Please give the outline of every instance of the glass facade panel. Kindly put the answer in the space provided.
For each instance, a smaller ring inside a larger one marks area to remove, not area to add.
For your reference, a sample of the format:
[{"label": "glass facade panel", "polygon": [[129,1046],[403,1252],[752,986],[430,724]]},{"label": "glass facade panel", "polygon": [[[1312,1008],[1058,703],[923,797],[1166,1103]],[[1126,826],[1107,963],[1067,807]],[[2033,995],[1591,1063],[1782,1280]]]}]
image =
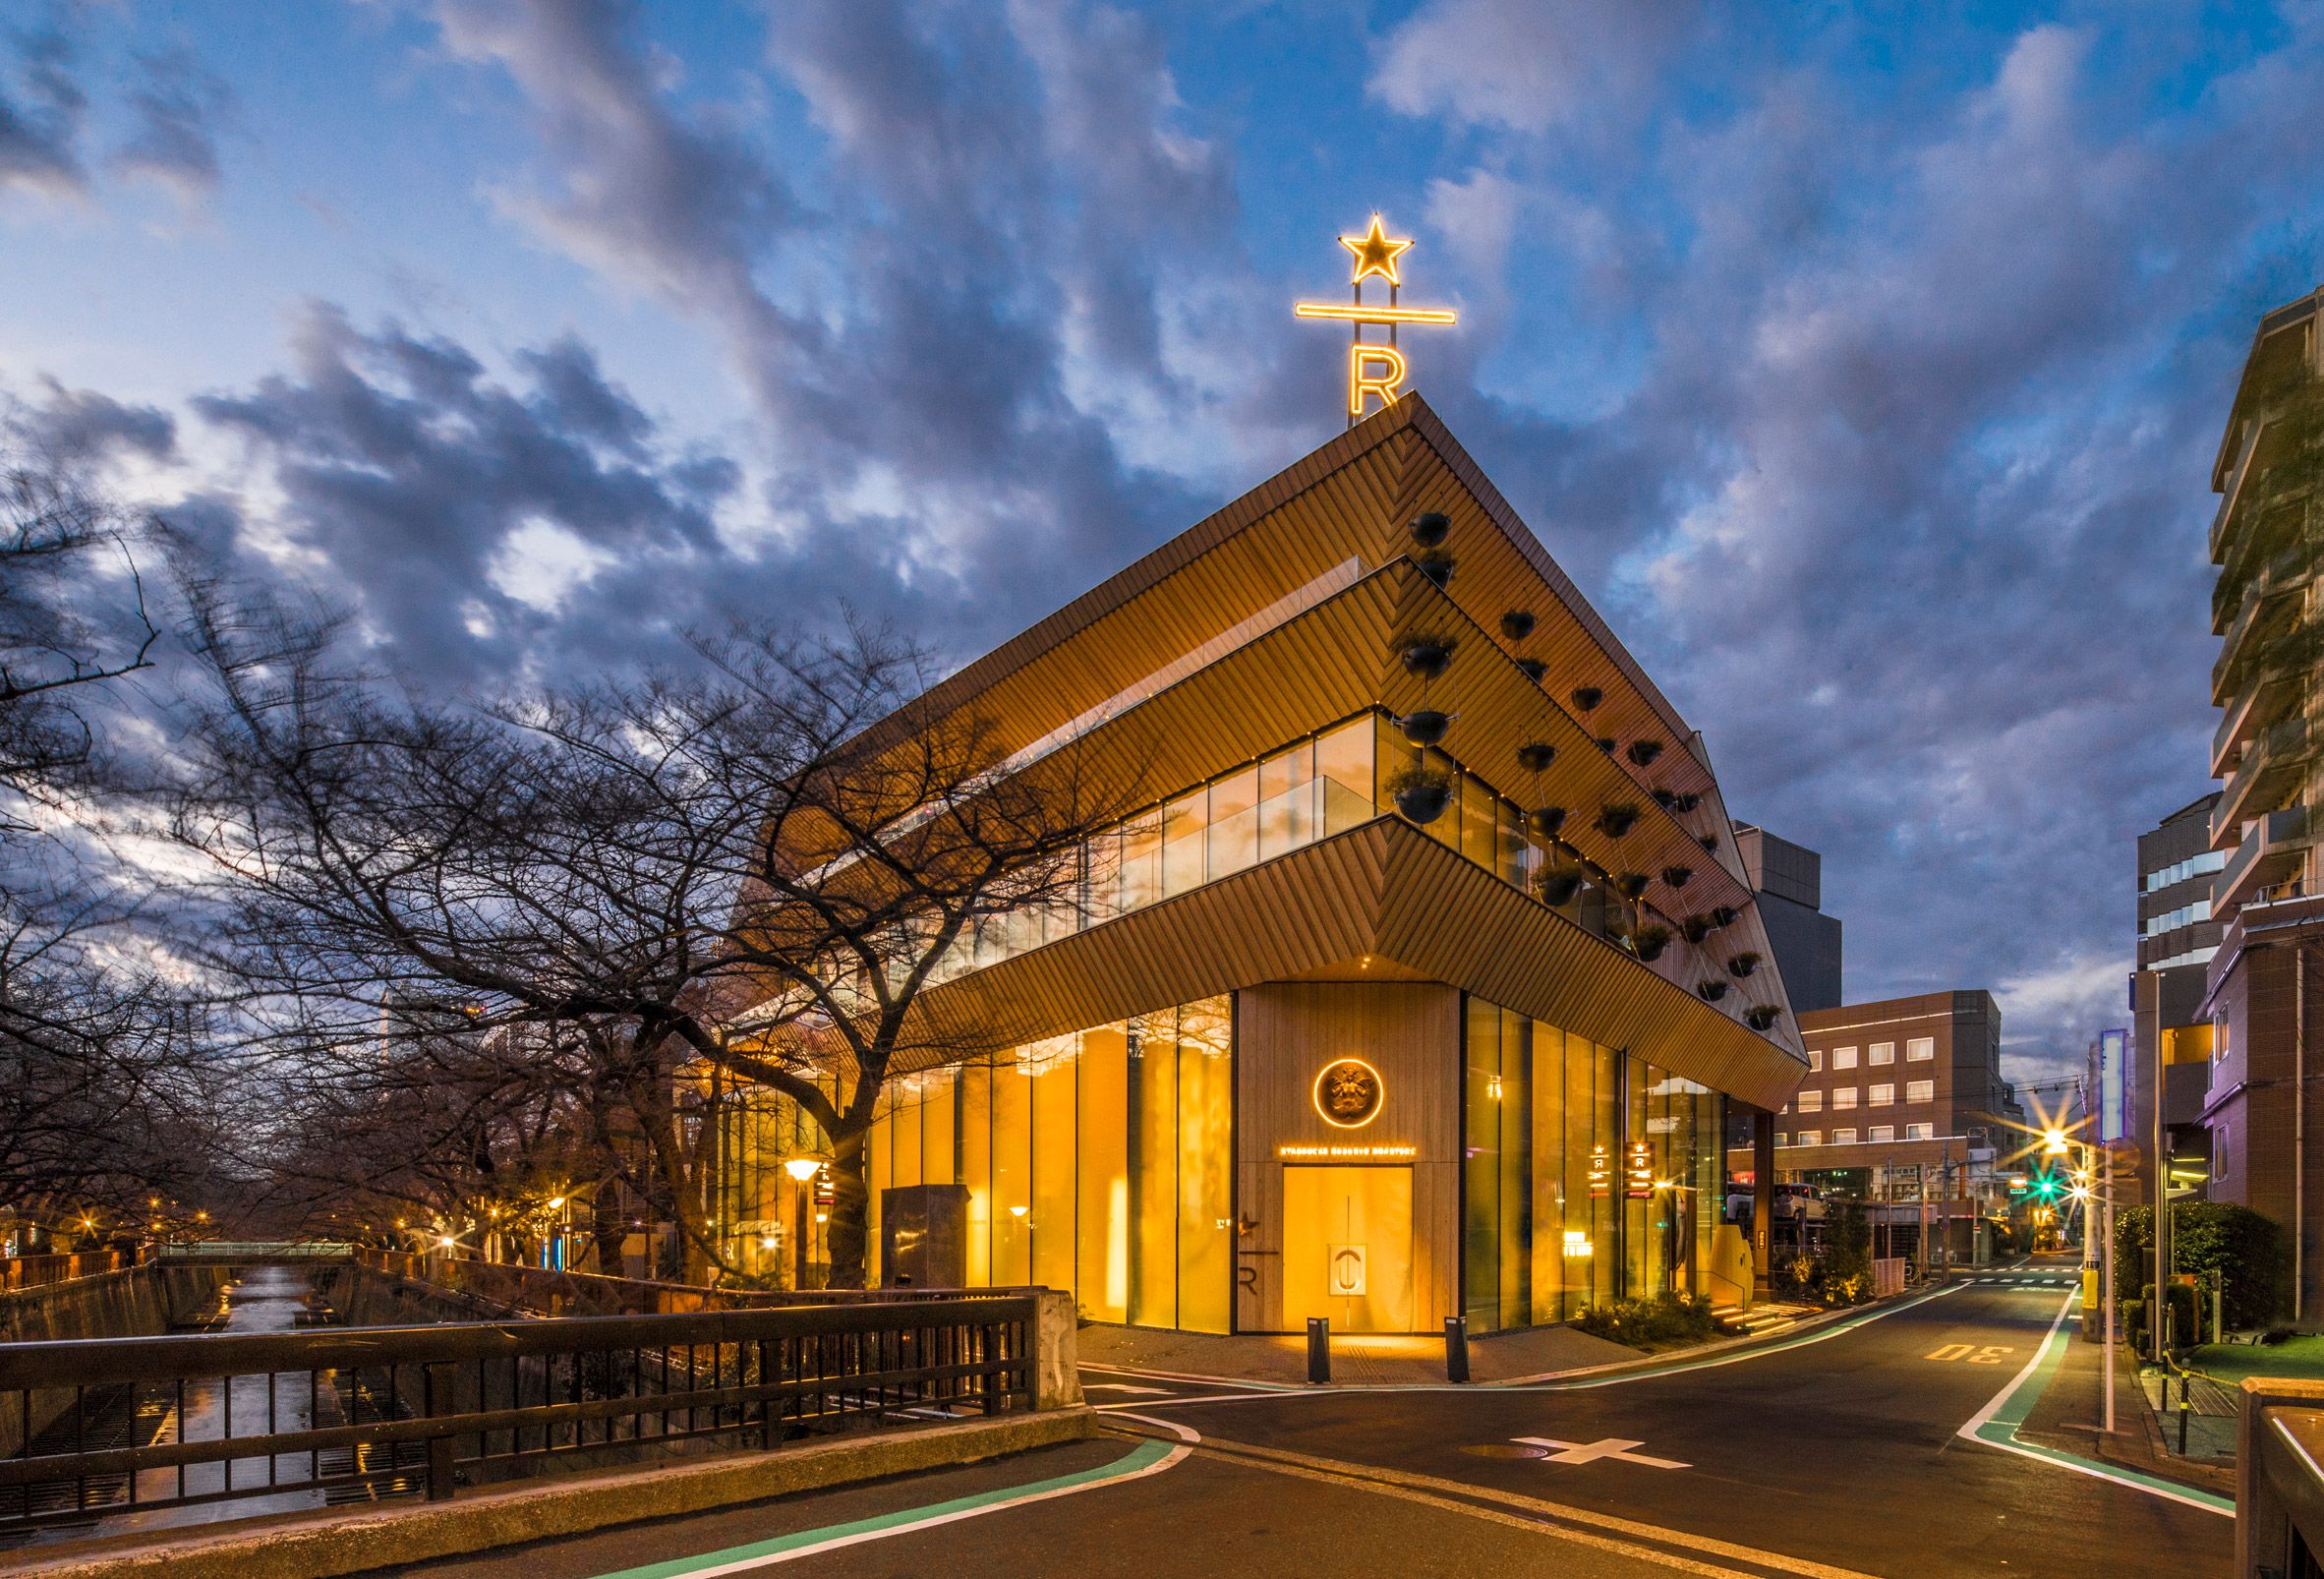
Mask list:
[{"label": "glass facade panel", "polygon": [[1198,790],[1165,805],[1162,821],[1162,895],[1166,898],[1189,892],[1205,882],[1205,839],[1208,823],[1208,791]]},{"label": "glass facade panel", "polygon": [[1124,912],[1138,909],[1162,897],[1162,813],[1158,808],[1129,820],[1123,830],[1120,861],[1121,879],[1119,909]]},{"label": "glass facade panel", "polygon": [[1566,1319],[1566,1290],[1572,1268],[1582,1257],[1569,1257],[1570,1245],[1566,1235],[1567,1148],[1565,1118],[1567,1096],[1564,1067],[1565,1033],[1546,1023],[1533,1022],[1530,1026],[1531,1150],[1531,1304],[1525,1319],[1537,1324]]},{"label": "glass facade panel", "polygon": [[1314,741],[1305,741],[1265,759],[1259,766],[1258,858],[1268,859],[1306,846],[1316,837],[1318,814]]},{"label": "glass facade panel", "polygon": [[1473,997],[1465,1000],[1464,1174],[1464,1313],[1471,1332],[1486,1332],[1500,1329],[1500,1011],[1486,1001]]},{"label": "glass facade panel", "polygon": [[1206,880],[1213,881],[1255,863],[1259,856],[1258,768],[1254,766],[1214,782],[1210,787]]},{"label": "glass facade panel", "polygon": [[1232,1120],[1233,1116],[1232,1010],[1223,998],[1036,1043],[985,1064],[901,1081],[871,1136],[866,1170],[877,1211],[882,1190],[901,1184],[958,1182],[967,1189],[965,1274],[969,1286],[1046,1285],[1071,1291],[1087,1318],[1223,1332],[1229,1327],[1233,1291]]},{"label": "glass facade panel", "polygon": [[1365,716],[1324,733],[1315,740],[1316,772],[1321,788],[1322,833],[1327,837],[1361,825],[1377,815],[1374,792],[1373,721]]}]

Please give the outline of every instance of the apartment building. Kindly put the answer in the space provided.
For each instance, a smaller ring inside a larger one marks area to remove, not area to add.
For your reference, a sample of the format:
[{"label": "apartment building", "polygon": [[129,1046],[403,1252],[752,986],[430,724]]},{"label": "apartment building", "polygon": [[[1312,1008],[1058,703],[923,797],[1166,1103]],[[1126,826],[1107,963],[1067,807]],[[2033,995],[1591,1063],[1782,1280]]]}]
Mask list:
[{"label": "apartment building", "polygon": [[2201,1115],[2208,1095],[2213,1034],[2204,1007],[2209,965],[2217,954],[2223,924],[2213,914],[2214,885],[2228,855],[2212,848],[2211,821],[2220,794],[2214,790],[2172,813],[2137,840],[2135,869],[2136,967],[2130,982],[2134,1053],[2128,1094],[2129,1142],[2116,1150],[2117,1199],[2153,1200],[2159,1157],[2176,1196],[2199,1193],[2209,1178],[2209,1149]]},{"label": "apartment building", "polygon": [[2324,531],[2316,485],[2324,462],[2324,349],[2319,342],[2320,291],[2264,315],[2243,369],[2214,462],[2211,485],[2221,498],[2209,532],[2209,554],[2219,569],[2212,600],[2213,627],[2223,641],[2212,674],[2212,697],[2221,714],[2209,767],[2223,785],[2209,818],[2209,849],[2223,857],[2209,904],[2219,933],[2198,1017],[2210,1021],[2212,1037],[2200,1122],[2207,1140],[2210,1199],[2242,1202],[2279,1220],[2297,1249],[2293,1319],[2313,1319],[2324,1292],[2324,1251],[2315,1222],[2324,1173],[2324,1110],[2317,1107],[2310,1050],[2320,1024],[2316,997],[2324,983],[2311,959],[2324,937],[2324,850],[2319,849],[2317,806],[2324,805],[2324,714],[2318,682],[2324,672],[2324,606],[2317,575]]}]

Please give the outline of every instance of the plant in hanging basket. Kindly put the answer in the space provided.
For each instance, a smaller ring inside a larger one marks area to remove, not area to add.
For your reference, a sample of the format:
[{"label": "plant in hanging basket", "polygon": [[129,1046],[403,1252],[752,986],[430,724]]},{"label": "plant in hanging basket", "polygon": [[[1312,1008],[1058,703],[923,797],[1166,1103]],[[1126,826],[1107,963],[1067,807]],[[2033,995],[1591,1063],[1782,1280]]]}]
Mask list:
[{"label": "plant in hanging basket", "polygon": [[1521,658],[1516,661],[1517,666],[1529,680],[1537,684],[1540,683],[1546,674],[1547,664],[1540,659]]},{"label": "plant in hanging basket", "polygon": [[1602,805],[1597,821],[1598,830],[1611,838],[1621,839],[1635,826],[1639,809],[1634,805],[1623,803]]},{"label": "plant in hanging basket", "polygon": [[1527,824],[1529,829],[1536,837],[1545,840],[1555,839],[1566,824],[1568,813],[1565,807],[1553,805],[1544,805],[1536,808],[1528,814]]},{"label": "plant in hanging basket", "polygon": [[1426,825],[1441,816],[1449,803],[1452,788],[1450,776],[1440,770],[1425,766],[1407,766],[1390,773],[1385,786],[1401,814],[1414,823]]},{"label": "plant in hanging basket", "polygon": [[1594,741],[1601,751],[1610,756],[1614,753],[1618,742],[1611,737],[1598,737]]},{"label": "plant in hanging basket", "polygon": [[1415,635],[1404,638],[1396,648],[1401,663],[1408,673],[1423,680],[1432,680],[1440,676],[1449,665],[1456,643],[1448,637]]},{"label": "plant in hanging basket", "polygon": [[1438,511],[1426,511],[1416,515],[1409,524],[1408,530],[1414,541],[1423,548],[1433,548],[1443,543],[1449,532],[1450,524],[1449,517]]},{"label": "plant in hanging basket", "polygon": [[1683,919],[1680,927],[1681,933],[1690,944],[1697,944],[1703,941],[1713,930],[1708,916],[1701,914],[1690,914]]},{"label": "plant in hanging basket", "polygon": [[1441,590],[1446,587],[1454,571],[1456,560],[1450,551],[1440,548],[1427,549],[1413,556],[1414,565]]},{"label": "plant in hanging basket", "polygon": [[1570,697],[1577,709],[1583,712],[1593,711],[1601,702],[1603,694],[1599,687],[1584,685],[1571,690]]},{"label": "plant in hanging basket", "polygon": [[1726,968],[1730,974],[1738,978],[1746,978],[1754,973],[1763,957],[1755,951],[1744,951],[1732,957],[1727,963]]},{"label": "plant in hanging basket", "polygon": [[1714,836],[1709,835],[1699,836],[1697,842],[1706,852],[1715,853],[1718,848],[1718,842]]},{"label": "plant in hanging basket", "polygon": [[1443,739],[1453,716],[1431,709],[1419,709],[1394,721],[1409,743],[1421,747],[1436,746]]},{"label": "plant in hanging basket", "polygon": [[1710,1002],[1715,1002],[1724,996],[1728,990],[1729,983],[1724,980],[1714,977],[1704,979],[1697,984],[1696,990],[1701,997]]},{"label": "plant in hanging basket", "polygon": [[1736,920],[1738,913],[1732,906],[1722,905],[1714,907],[1709,913],[1714,929],[1722,929],[1732,924]]},{"label": "plant in hanging basket", "polygon": [[1581,863],[1571,860],[1558,860],[1544,866],[1536,876],[1536,894],[1544,904],[1554,907],[1561,907],[1572,903],[1578,895],[1585,881],[1585,873]]},{"label": "plant in hanging basket", "polygon": [[1670,806],[1673,811],[1682,814],[1690,813],[1697,809],[1701,801],[1701,796],[1694,792],[1684,792],[1674,796]]},{"label": "plant in hanging basket", "polygon": [[1674,890],[1683,888],[1690,882],[1693,875],[1693,868],[1683,865],[1671,865],[1663,868],[1660,874],[1663,882]]},{"label": "plant in hanging basket", "polygon": [[1540,773],[1551,765],[1556,755],[1555,747],[1547,742],[1534,741],[1517,747],[1517,758],[1520,768],[1527,773]]},{"label": "plant in hanging basket", "polygon": [[1637,959],[1644,963],[1652,963],[1659,957],[1671,938],[1670,929],[1660,923],[1649,922],[1632,928],[1625,939]]},{"label": "plant in hanging basket", "polygon": [[1780,1010],[1773,1005],[1754,1005],[1746,1013],[1744,1018],[1752,1029],[1765,1032],[1780,1015]]},{"label": "plant in hanging basket", "polygon": [[1675,809],[1679,796],[1674,792],[1665,788],[1656,788],[1649,792],[1656,804],[1666,809]]},{"label": "plant in hanging basket", "polygon": [[1504,636],[1511,641],[1522,641],[1536,628],[1537,618],[1531,612],[1520,610],[1511,610],[1504,613],[1500,620],[1500,627]]},{"label": "plant in hanging basket", "polygon": [[1642,898],[1651,880],[1645,873],[1625,872],[1616,877],[1614,887],[1626,900],[1635,901]]},{"label": "plant in hanging basket", "polygon": [[1661,740],[1650,739],[1634,740],[1625,752],[1632,763],[1642,768],[1649,766],[1661,754],[1663,748]]}]

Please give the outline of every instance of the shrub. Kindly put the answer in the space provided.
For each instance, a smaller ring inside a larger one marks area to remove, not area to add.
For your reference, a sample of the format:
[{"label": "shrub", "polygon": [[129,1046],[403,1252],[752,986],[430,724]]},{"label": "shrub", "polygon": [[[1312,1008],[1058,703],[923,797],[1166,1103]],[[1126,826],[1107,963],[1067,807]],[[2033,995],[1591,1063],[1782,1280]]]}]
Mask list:
[{"label": "shrub", "polygon": [[[2214,1201],[2179,1201],[2171,1204],[2175,1271],[2204,1277],[2216,1269],[2223,1273],[2224,1323],[2235,1328],[2266,1327],[2286,1304],[2288,1268],[2283,1232],[2273,1220],[2241,1204]],[[2126,1302],[2142,1297],[2153,1274],[2153,1208],[2141,1205],[2118,1213],[2115,1228],[2115,1277],[2117,1300]]]},{"label": "shrub", "polygon": [[1710,1336],[1715,1327],[1710,1299],[1684,1293],[1668,1292],[1649,1298],[1617,1301],[1593,1306],[1574,1320],[1575,1327],[1593,1335],[1635,1346],[1700,1339]]}]

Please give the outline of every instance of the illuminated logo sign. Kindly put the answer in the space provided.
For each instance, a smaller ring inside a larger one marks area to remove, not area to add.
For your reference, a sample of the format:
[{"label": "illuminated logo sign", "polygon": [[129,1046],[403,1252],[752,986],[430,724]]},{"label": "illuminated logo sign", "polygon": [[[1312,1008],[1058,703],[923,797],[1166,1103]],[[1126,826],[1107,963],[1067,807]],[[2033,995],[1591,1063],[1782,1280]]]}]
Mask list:
[{"label": "illuminated logo sign", "polygon": [[1281,1143],[1276,1148],[1277,1159],[1284,1161],[1327,1161],[1350,1162],[1380,1161],[1409,1161],[1417,1157],[1417,1147],[1412,1144],[1377,1143],[1367,1144],[1340,1143]]},{"label": "illuminated logo sign", "polygon": [[2109,1144],[2123,1140],[2127,1134],[2126,1105],[2126,1075],[2128,1033],[2121,1028],[2102,1030],[2099,1040],[2100,1068],[2100,1141]]},{"label": "illuminated logo sign", "polygon": [[1335,1244],[1327,1246],[1328,1291],[1331,1297],[1360,1298],[1365,1296],[1367,1281],[1366,1272],[1367,1247],[1360,1244]]},{"label": "illuminated logo sign", "polygon": [[1606,1146],[1600,1143],[1593,1146],[1590,1161],[1589,1180],[1590,1194],[1595,1199],[1602,1199],[1610,1194],[1611,1171]]},{"label": "illuminated logo sign", "polygon": [[1563,1234],[1563,1256],[1567,1258],[1587,1258],[1593,1255],[1593,1244],[1587,1232],[1580,1230],[1565,1230]]},{"label": "illuminated logo sign", "polygon": [[1313,1083],[1312,1100],[1317,1113],[1329,1124],[1344,1129],[1363,1128],[1378,1115],[1384,1094],[1381,1079],[1375,1069],[1359,1058],[1342,1058],[1322,1068]]},{"label": "illuminated logo sign", "polygon": [[[1395,340],[1401,324],[1448,325],[1457,322],[1457,314],[1450,309],[1407,308],[1398,305],[1401,255],[1414,245],[1410,239],[1391,239],[1385,234],[1380,215],[1374,213],[1365,236],[1341,236],[1338,241],[1354,257],[1351,305],[1306,302],[1294,304],[1296,317],[1349,322],[1353,327],[1348,364],[1348,414],[1351,425],[1365,414],[1367,395],[1383,407],[1397,399],[1409,371]],[[1364,282],[1368,276],[1384,280],[1389,302],[1385,305],[1364,303]],[[1366,342],[1362,336],[1365,324],[1386,326],[1389,337],[1385,343]]]},{"label": "illuminated logo sign", "polygon": [[1626,1193],[1629,1199],[1645,1199],[1653,1195],[1654,1179],[1652,1154],[1649,1144],[1643,1140],[1633,1140],[1628,1145],[1626,1159]]}]

